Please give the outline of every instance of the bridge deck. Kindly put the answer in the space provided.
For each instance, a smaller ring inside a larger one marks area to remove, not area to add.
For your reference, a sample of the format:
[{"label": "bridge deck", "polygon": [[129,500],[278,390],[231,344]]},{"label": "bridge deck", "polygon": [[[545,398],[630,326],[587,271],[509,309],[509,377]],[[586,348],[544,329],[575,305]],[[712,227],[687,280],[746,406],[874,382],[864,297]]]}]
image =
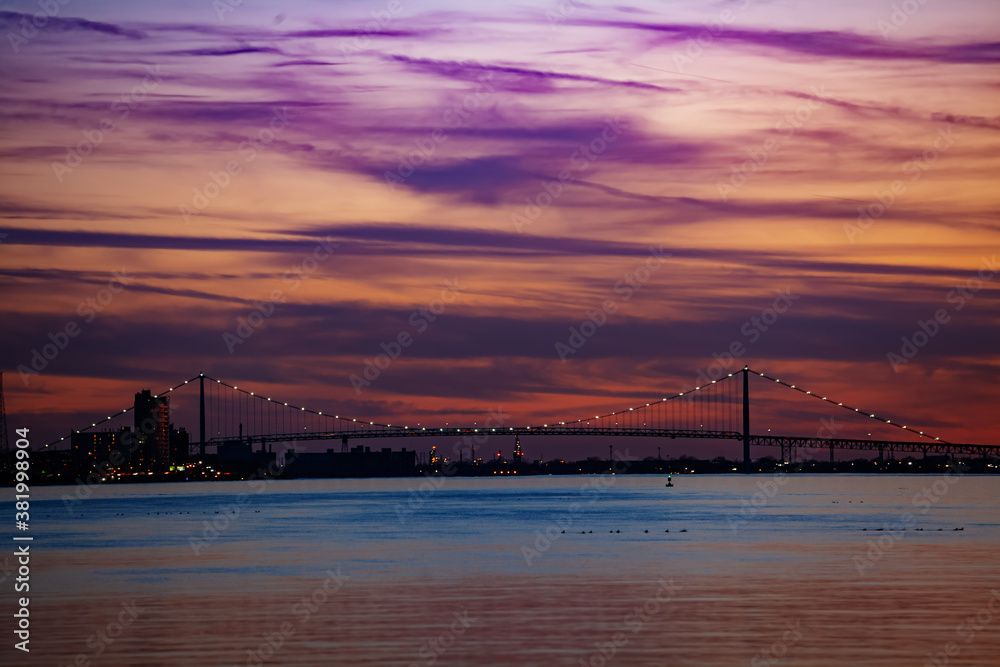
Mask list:
[{"label": "bridge deck", "polygon": [[[485,438],[502,435],[577,436],[614,436],[738,440],[742,440],[742,434],[734,431],[721,431],[633,428],[599,428],[557,426],[553,427],[518,427],[496,428],[459,427],[441,428],[391,428],[303,433],[291,433],[248,436],[242,440],[257,443],[327,440],[432,437]],[[922,441],[899,441],[767,435],[750,435],[749,441],[751,446],[839,449],[890,452],[943,453],[1000,456],[1000,446]],[[217,438],[205,442],[209,446],[242,441],[233,438]]]}]

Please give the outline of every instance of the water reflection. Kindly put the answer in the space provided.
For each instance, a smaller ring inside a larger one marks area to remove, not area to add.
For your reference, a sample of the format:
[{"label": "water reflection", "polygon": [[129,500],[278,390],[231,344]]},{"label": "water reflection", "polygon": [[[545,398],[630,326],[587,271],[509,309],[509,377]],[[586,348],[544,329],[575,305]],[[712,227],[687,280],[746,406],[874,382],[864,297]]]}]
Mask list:
[{"label": "water reflection", "polygon": [[[999,535],[995,478],[965,478],[925,514],[914,508],[911,497],[933,479],[921,477],[794,477],[736,529],[728,519],[738,514],[760,478],[685,476],[666,492],[659,478],[617,476],[593,503],[580,491],[587,479],[451,480],[402,521],[394,509],[408,498],[415,480],[281,482],[271,486],[225,523],[214,513],[246,489],[237,484],[100,488],[70,516],[49,488],[34,553],[32,591],[33,652],[17,664],[71,664],[80,655],[98,665],[563,664],[684,665],[922,665],[952,642],[958,650],[948,665],[989,664],[1000,652],[1000,593],[993,605],[998,619],[960,634],[958,625],[990,604],[991,590],[1000,588]],[[877,528],[896,525],[908,512],[912,528],[883,543],[870,567],[859,572],[855,559],[879,544]],[[120,624],[124,604],[138,609],[132,622]],[[206,537],[206,524],[218,533],[197,550],[191,542]]]}]

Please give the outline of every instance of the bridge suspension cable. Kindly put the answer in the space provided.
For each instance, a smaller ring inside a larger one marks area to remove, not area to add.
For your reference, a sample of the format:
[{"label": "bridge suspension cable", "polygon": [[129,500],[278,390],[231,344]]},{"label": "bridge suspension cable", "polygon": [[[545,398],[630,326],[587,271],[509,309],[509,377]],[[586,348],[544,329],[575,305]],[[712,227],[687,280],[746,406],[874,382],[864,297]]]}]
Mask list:
[{"label": "bridge suspension cable", "polygon": [[[324,430],[343,433],[392,429],[407,430],[409,426],[395,426],[372,421],[342,416],[287,403],[206,375],[205,379],[211,389],[206,391],[206,410],[215,420],[208,432],[214,433],[217,438],[231,438],[241,434],[244,438],[281,433],[286,434],[308,432],[312,426],[312,433]],[[241,425],[247,426],[245,431],[238,430]]]},{"label": "bridge suspension cable", "polygon": [[846,405],[831,399],[826,396],[804,389],[799,386],[785,382],[753,369],[749,369],[750,373],[817,399],[842,408],[853,413],[865,416],[870,419],[874,419],[922,438],[930,439],[943,444],[953,444],[921,431],[912,429],[905,425],[880,416],[873,412]]},{"label": "bridge suspension cable", "polygon": [[[116,412],[101,420],[94,422],[89,426],[78,429],[74,429],[73,432],[83,433],[91,429],[107,425],[111,421],[134,410],[134,405],[128,407]],[[186,385],[199,379],[199,375],[176,385],[154,395],[154,398],[167,394],[181,388]],[[65,441],[67,437],[63,437],[59,439],[44,445],[41,449],[45,449]]]},{"label": "bridge suspension cable", "polygon": [[[348,432],[375,429],[408,428],[331,414],[275,400],[207,375],[200,374],[152,395],[155,399],[197,383],[203,376],[206,383],[206,412],[213,428],[208,430],[222,437],[236,437],[241,425],[246,426],[245,436],[250,437],[274,433],[280,425],[282,433],[290,433],[308,428],[309,424],[301,417],[305,415],[316,416],[316,422],[327,420],[340,427],[331,430]],[[134,405],[130,405],[88,425],[72,431],[82,433],[97,428],[109,426],[111,422],[134,410]],[[46,449],[67,441],[68,435],[43,445],[41,449]],[[222,388],[230,390],[237,395],[227,395]]]},{"label": "bridge suspension cable", "polygon": [[[724,377],[696,387],[692,390],[675,393],[650,403],[646,403],[621,410],[570,421],[560,421],[543,424],[540,428],[549,428],[556,425],[569,429],[575,428],[586,429],[619,427],[624,429],[653,428],[661,430],[672,429],[688,431],[710,430],[715,431],[738,431],[742,396],[738,382],[729,380],[738,374],[731,373]],[[539,429],[537,424],[527,428]]]},{"label": "bridge suspension cable", "polygon": [[[866,410],[862,410],[755,370],[748,369],[732,373],[689,390],[674,393],[657,400],[620,410],[574,420],[519,427],[508,426],[503,430],[572,433],[620,432],[637,435],[668,435],[672,437],[738,437],[744,430],[741,423],[742,387],[733,378],[747,373],[844,409],[943,445],[952,443]],[[387,436],[452,431],[463,431],[464,427],[438,428],[399,426],[343,416],[287,403],[201,373],[153,396],[169,395],[198,381],[204,382],[205,388],[206,440],[223,441],[239,437],[243,439],[296,440],[295,435],[314,437],[335,434],[341,437]],[[134,410],[132,405],[74,432],[83,432],[100,427]],[[48,448],[68,439],[64,437],[42,446]]]}]

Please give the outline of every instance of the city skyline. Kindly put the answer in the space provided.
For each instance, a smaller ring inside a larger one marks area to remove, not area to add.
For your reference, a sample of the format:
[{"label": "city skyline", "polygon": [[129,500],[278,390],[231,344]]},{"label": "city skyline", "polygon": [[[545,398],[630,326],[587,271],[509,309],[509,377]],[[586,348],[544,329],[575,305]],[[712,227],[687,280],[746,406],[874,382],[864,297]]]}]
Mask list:
[{"label": "city skyline", "polygon": [[[384,424],[308,409],[200,374],[154,395],[148,388],[136,393],[133,406],[113,413],[42,447],[54,455],[70,453],[60,449],[69,440],[73,464],[88,464],[154,472],[197,460],[253,460],[259,455],[289,454],[303,466],[306,458],[336,451],[330,445],[340,441],[342,454],[347,454],[350,442],[407,438],[427,441],[426,463],[461,462],[468,450],[470,463],[506,461],[518,465],[526,461],[519,437],[530,438],[537,447],[546,442],[568,459],[601,461],[594,453],[592,443],[599,437],[611,461],[615,446],[623,447],[620,457],[653,460],[650,447],[636,449],[636,436],[656,439],[656,460],[662,460],[662,446],[683,458],[701,459],[733,457],[732,441],[742,441],[742,471],[750,473],[757,459],[797,465],[857,460],[856,451],[866,452],[880,462],[904,457],[912,463],[914,455],[933,456],[932,466],[941,462],[937,455],[981,457],[983,464],[998,446],[986,443],[956,443],[874,412],[855,407],[748,367],[688,391],[622,410],[568,421],[528,424],[510,422],[511,415],[493,411],[485,422],[432,424]],[[834,415],[819,418],[816,433],[791,433],[782,415],[802,410],[805,401]],[[755,422],[755,411],[780,416],[775,428],[766,428]],[[185,416],[172,415],[169,406],[179,390]],[[174,420],[198,426],[194,441],[183,424],[176,430]],[[542,452],[534,462],[562,462],[560,456],[547,460]],[[512,436],[511,457],[504,457],[502,449]],[[499,447],[496,455],[475,456],[477,445],[481,454]],[[781,447],[777,459],[769,453],[769,447]],[[369,451],[370,446],[358,445],[349,451]],[[425,458],[419,444],[416,451],[418,463]],[[197,388],[198,401],[190,400],[193,388]],[[54,458],[62,467],[71,460]],[[759,389],[777,389],[781,396]],[[765,410],[759,410],[763,393]]]},{"label": "city skyline", "polygon": [[[690,388],[748,364],[961,442],[996,443],[997,293],[997,54],[986,1],[920,5],[914,13],[858,1],[828,8],[745,2],[610,5],[501,3],[478,9],[441,1],[370,6],[295,1],[276,8],[206,3],[62,6],[33,32],[22,22],[38,5],[13,1],[0,16],[7,38],[0,269],[7,289],[0,340],[8,413],[55,439],[145,387],[161,388],[202,371],[306,406],[384,422],[474,422],[500,408],[519,424],[605,413]],[[816,433],[822,413],[759,414],[761,425],[780,418],[790,432]]]}]

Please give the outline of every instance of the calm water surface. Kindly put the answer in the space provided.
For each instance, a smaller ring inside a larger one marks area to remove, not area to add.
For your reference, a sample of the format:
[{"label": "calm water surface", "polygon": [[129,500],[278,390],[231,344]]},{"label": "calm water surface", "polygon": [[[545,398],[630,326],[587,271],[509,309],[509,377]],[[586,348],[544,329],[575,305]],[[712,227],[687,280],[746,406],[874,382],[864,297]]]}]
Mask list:
[{"label": "calm water surface", "polygon": [[[933,655],[947,665],[1000,665],[1000,478],[920,476],[675,476],[670,490],[661,476],[445,479],[440,487],[418,493],[423,479],[286,481],[103,486],[69,512],[60,497],[73,489],[55,486],[34,492],[31,587],[32,650],[30,657],[3,646],[4,663],[31,665],[606,665],[927,665]],[[3,592],[4,609],[14,608],[8,579]]]}]

